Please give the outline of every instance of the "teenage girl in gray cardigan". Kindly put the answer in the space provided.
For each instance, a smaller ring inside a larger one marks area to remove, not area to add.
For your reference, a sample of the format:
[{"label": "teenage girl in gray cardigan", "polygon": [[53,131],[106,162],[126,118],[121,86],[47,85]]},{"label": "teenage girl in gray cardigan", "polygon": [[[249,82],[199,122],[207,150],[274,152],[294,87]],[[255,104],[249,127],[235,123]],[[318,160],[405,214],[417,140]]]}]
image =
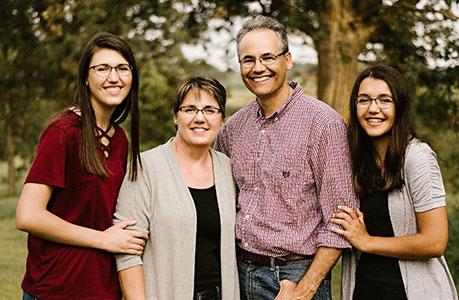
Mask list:
[{"label": "teenage girl in gray cardigan", "polygon": [[411,124],[409,112],[410,101],[405,79],[399,72],[389,66],[377,65],[364,70],[356,80],[351,96],[348,135],[353,166],[355,188],[361,199],[360,210],[354,211],[347,207],[339,207],[340,212],[335,214],[333,222],[342,226],[333,230],[342,235],[359,251],[343,254],[342,293],[341,297],[346,300],[373,299],[443,300],[458,299],[455,286],[443,255],[448,242],[448,229],[444,187],[435,154],[427,144],[416,139]]},{"label": "teenage girl in gray cardigan", "polygon": [[238,279],[237,275],[234,231],[235,215],[235,189],[228,157],[210,148],[224,119],[226,92],[223,86],[214,79],[206,77],[193,77],[184,81],[177,89],[174,107],[174,120],[177,127],[177,135],[166,143],[141,154],[142,168],[135,183],[125,179],[120,191],[116,207],[115,222],[133,218],[138,223],[130,229],[146,232],[149,236],[142,255],[120,255],[116,258],[123,295],[127,299],[166,299],[170,300],[213,299],[233,300],[239,298]]}]

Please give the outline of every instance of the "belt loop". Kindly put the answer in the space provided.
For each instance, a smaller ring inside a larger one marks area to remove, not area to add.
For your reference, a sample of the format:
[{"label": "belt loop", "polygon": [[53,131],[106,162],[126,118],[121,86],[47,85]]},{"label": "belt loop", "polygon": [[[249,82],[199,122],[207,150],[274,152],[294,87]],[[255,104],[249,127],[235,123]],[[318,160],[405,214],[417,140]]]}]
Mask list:
[{"label": "belt loop", "polygon": [[274,271],[276,266],[275,259],[274,257],[270,257],[270,265],[271,271]]}]

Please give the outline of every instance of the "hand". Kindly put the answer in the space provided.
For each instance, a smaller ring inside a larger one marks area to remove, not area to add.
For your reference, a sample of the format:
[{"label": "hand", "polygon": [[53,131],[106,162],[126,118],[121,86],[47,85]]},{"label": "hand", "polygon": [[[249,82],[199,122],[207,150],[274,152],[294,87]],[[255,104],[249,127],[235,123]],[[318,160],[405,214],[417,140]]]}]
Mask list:
[{"label": "hand", "polygon": [[148,235],[142,232],[137,231],[127,230],[125,228],[136,224],[136,220],[126,220],[112,226],[104,231],[103,232],[103,244],[102,249],[109,252],[116,253],[120,253],[136,255],[141,255],[143,251],[145,245],[145,241],[148,239]]},{"label": "hand", "polygon": [[295,289],[297,286],[297,284],[289,280],[283,280],[279,282],[280,286],[280,290],[279,293],[274,300],[308,300],[311,298],[306,298],[305,296],[297,295],[296,296]]},{"label": "hand", "polygon": [[366,252],[365,249],[370,243],[371,236],[368,233],[364,221],[364,215],[358,208],[356,213],[350,208],[346,206],[337,206],[342,212],[337,213],[333,215],[333,219],[331,221],[334,223],[342,226],[344,230],[336,228],[332,228],[332,231],[339,234],[345,238],[356,248],[361,251]]}]

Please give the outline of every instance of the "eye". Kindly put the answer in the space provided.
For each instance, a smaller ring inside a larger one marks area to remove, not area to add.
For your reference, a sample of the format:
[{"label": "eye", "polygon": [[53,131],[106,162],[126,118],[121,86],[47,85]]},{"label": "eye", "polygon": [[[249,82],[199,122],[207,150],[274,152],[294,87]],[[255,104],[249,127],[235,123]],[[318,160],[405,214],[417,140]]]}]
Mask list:
[{"label": "eye", "polygon": [[96,67],[95,66],[95,70],[99,72],[106,72],[110,70],[110,67],[107,65],[100,65]]},{"label": "eye", "polygon": [[246,57],[244,58],[240,61],[244,64],[251,64],[255,62],[255,58],[251,57]]},{"label": "eye", "polygon": [[122,65],[118,65],[117,68],[119,71],[124,72],[129,72],[130,70],[130,66],[127,64],[120,64]]},{"label": "eye", "polygon": [[186,107],[182,107],[182,111],[186,113],[192,113],[197,111],[196,107],[192,106],[184,106]]},{"label": "eye", "polygon": [[363,104],[369,103],[371,101],[369,97],[361,96],[362,97],[358,97],[357,100],[358,103]]},{"label": "eye", "polygon": [[269,55],[261,57],[262,61],[266,62],[267,63],[271,63],[275,61],[276,59],[276,57],[271,55]]},{"label": "eye", "polygon": [[214,114],[218,112],[218,109],[211,107],[206,107],[202,110],[207,114]]},{"label": "eye", "polygon": [[393,102],[393,99],[391,97],[385,96],[387,97],[381,97],[380,100],[381,103],[389,104]]}]

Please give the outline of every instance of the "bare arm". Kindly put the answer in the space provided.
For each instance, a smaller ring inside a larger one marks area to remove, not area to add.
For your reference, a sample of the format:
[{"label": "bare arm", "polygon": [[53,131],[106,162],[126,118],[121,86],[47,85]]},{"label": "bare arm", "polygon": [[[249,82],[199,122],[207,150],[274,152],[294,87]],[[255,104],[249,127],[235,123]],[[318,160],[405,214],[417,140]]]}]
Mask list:
[{"label": "bare arm", "polygon": [[47,209],[48,203],[53,191],[53,187],[44,184],[26,183],[24,187],[18,203],[16,214],[16,226],[19,229],[48,240],[60,243],[65,244],[83,247],[95,248],[116,253],[122,253],[138,255],[142,253],[145,241],[148,237],[145,233],[126,230],[122,229],[135,223],[135,221],[125,221],[111,227],[104,231],[100,231],[76,225],[68,222],[51,213]]},{"label": "bare arm", "polygon": [[122,292],[126,300],[145,300],[146,298],[145,286],[143,268],[142,264],[136,266],[119,271],[119,278]]},{"label": "bare arm", "polygon": [[364,215],[359,211],[356,213],[346,206],[339,208],[344,212],[335,214],[334,223],[343,226],[344,230],[336,228],[333,231],[345,237],[354,247],[363,252],[401,259],[423,259],[442,256],[446,248],[448,240],[448,228],[446,207],[439,207],[428,211],[416,213],[416,218],[418,226],[418,232],[410,235],[393,237],[381,237],[369,235],[366,229],[364,221]]},{"label": "bare arm", "polygon": [[281,281],[280,284],[281,288],[279,293],[275,300],[308,300],[313,298],[322,282],[334,265],[342,253],[342,250],[332,248],[320,247],[318,250],[312,263],[305,274],[300,281],[296,284],[293,282],[286,280]]}]

